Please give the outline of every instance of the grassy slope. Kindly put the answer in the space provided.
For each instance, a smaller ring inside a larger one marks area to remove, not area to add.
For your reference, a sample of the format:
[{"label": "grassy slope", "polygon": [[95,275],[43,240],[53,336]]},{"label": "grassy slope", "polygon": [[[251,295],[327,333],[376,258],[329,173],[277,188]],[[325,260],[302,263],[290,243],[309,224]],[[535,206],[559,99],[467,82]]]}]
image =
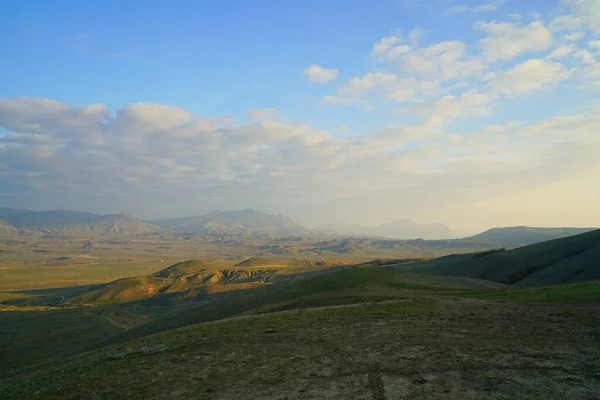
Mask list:
[{"label": "grassy slope", "polygon": [[[408,273],[371,267],[343,269],[295,282],[288,282],[242,292],[215,301],[184,309],[181,313],[132,327],[147,320],[130,313],[116,315],[114,308],[89,308],[25,313],[16,311],[1,313],[3,331],[0,335],[3,367],[15,374],[20,367],[74,355],[72,359],[54,366],[47,364],[0,384],[0,398],[159,398],[243,398],[247,388],[254,387],[253,397],[261,397],[261,391],[279,383],[284,378],[295,385],[321,386],[331,378],[352,392],[345,398],[355,398],[361,390],[369,390],[369,384],[363,385],[361,375],[370,376],[375,361],[395,375],[418,372],[410,356],[399,364],[394,355],[409,354],[424,346],[432,348],[429,358],[417,354],[418,363],[434,370],[456,368],[456,361],[462,359],[469,374],[463,385],[471,385],[473,370],[489,367],[489,352],[501,354],[527,340],[539,344],[542,333],[547,334],[548,310],[533,326],[531,309],[518,310],[514,303],[548,300],[600,300],[600,283],[594,282],[543,288],[508,288],[492,282]],[[552,348],[544,349],[543,358],[524,361],[522,373],[517,367],[515,374],[532,374],[532,362],[544,369],[545,357],[556,357],[556,347],[560,340],[576,340],[586,344],[588,330],[599,322],[587,322],[597,314],[582,306],[582,314],[557,327],[550,327]],[[506,300],[500,303],[484,303],[491,307],[501,307],[503,311],[494,317],[481,315],[482,306],[479,301],[469,301],[470,296],[488,300]],[[114,338],[112,346],[77,356],[82,350],[97,347],[108,337]],[[574,354],[571,361],[579,370],[592,353]],[[464,355],[474,351],[472,341],[482,341],[470,360],[464,359]],[[251,375],[250,381],[232,382],[231,377]],[[316,391],[309,398],[326,398],[330,392]],[[333,367],[337,373],[321,376],[319,371]],[[502,356],[492,363],[502,370]],[[511,342],[516,326],[523,331]],[[456,398],[469,398],[457,388]],[[554,362],[560,363],[562,372],[566,361],[562,358]],[[358,381],[349,386],[344,377]],[[465,308],[453,317],[444,315]],[[559,329],[571,329],[568,337]],[[557,353],[564,358],[568,348]],[[574,387],[570,381],[562,390]],[[452,336],[462,340],[448,342]],[[295,382],[299,373],[303,380]]]},{"label": "grassy slope", "polygon": [[[198,323],[223,319],[280,303],[303,300],[307,297],[328,293],[338,293],[340,298],[346,296],[348,291],[354,289],[375,288],[403,289],[446,288],[469,289],[499,287],[493,283],[467,279],[438,277],[405,273],[375,268],[348,268],[295,282],[285,282],[264,287],[234,293],[230,296],[197,306],[170,317],[156,320],[120,335],[117,340],[122,341],[175,328]],[[377,295],[378,291],[366,290],[363,294],[367,296]],[[390,298],[396,298],[398,294],[392,294]]]},{"label": "grassy slope", "polygon": [[[413,298],[402,301],[261,315],[189,326],[111,346],[0,383],[0,398],[23,399],[164,399],[251,399],[313,398],[332,399],[344,398],[379,399],[412,398],[471,400],[515,398],[538,399],[594,398],[600,389],[595,367],[600,351],[597,328],[600,322],[598,308],[528,306],[511,304],[422,298]],[[360,276],[361,272],[344,277],[350,281]]]},{"label": "grassy slope", "polygon": [[[600,279],[600,260],[597,255],[600,247],[600,229],[590,232],[565,238],[556,239],[519,248],[475,258],[471,255],[458,255],[443,257],[426,262],[407,266],[398,266],[397,269],[430,274],[465,277],[489,280],[506,284],[514,284],[528,286],[555,284]],[[550,268],[547,273],[543,270]]]},{"label": "grassy slope", "polygon": [[31,367],[35,364],[52,360],[59,360],[66,356],[78,353],[87,348],[123,331],[149,321],[148,319],[125,310],[113,308],[54,309],[32,308],[12,308],[2,307],[0,313],[0,375],[9,372],[14,373],[18,368]]}]

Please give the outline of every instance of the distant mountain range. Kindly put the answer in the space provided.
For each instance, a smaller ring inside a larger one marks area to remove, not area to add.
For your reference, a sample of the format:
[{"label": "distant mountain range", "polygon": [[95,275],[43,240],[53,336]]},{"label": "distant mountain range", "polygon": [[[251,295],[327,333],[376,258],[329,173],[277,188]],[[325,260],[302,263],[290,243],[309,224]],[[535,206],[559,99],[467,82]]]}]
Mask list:
[{"label": "distant mountain range", "polygon": [[65,234],[69,235],[109,233],[127,235],[137,235],[158,232],[162,230],[159,226],[122,214],[112,214],[102,215],[84,212],[79,212],[68,210],[56,210],[39,212],[28,210],[17,210],[4,207],[0,207],[0,232],[7,233],[19,233],[36,232],[51,235]]},{"label": "distant mountain range", "polygon": [[192,233],[206,233],[218,235],[228,234],[243,235],[256,235],[254,234],[277,236],[285,236],[306,235],[311,234],[311,230],[303,226],[296,223],[289,218],[281,215],[273,215],[250,209],[245,209],[236,211],[223,211],[217,210],[201,216],[193,217],[163,219],[155,220],[154,223],[169,231]]},{"label": "distant mountain range", "polygon": [[321,231],[344,235],[394,238],[401,239],[415,239],[419,238],[431,240],[438,239],[449,239],[453,237],[451,230],[445,225],[437,223],[432,223],[422,224],[406,219],[404,219],[372,227],[361,225],[346,225],[342,224],[336,225],[330,225],[321,227]]},{"label": "distant mountain range", "polygon": [[[461,239],[450,239],[453,233],[443,224],[421,224],[408,220],[401,220],[373,227],[358,225],[340,225],[323,227],[319,230],[311,230],[295,222],[286,216],[269,214],[251,209],[232,211],[223,211],[217,210],[200,216],[143,221],[124,214],[108,214],[104,215],[67,210],[38,211],[22,210],[0,207],[0,235],[39,234],[52,236],[57,235],[71,236],[101,234],[136,235],[171,232],[204,235],[211,240],[221,239],[233,236],[240,238],[257,236],[275,238],[295,236],[299,237],[324,239],[338,237],[335,247],[344,245],[350,251],[365,247],[379,246],[379,241],[383,247],[403,246],[401,242],[419,239],[438,241],[440,246],[457,248],[470,247],[480,248],[503,247],[512,248],[590,231],[595,228],[552,228],[520,227],[494,228],[474,236]],[[359,238],[340,242],[339,236],[355,236]],[[323,242],[325,247],[331,247],[329,242]]]}]

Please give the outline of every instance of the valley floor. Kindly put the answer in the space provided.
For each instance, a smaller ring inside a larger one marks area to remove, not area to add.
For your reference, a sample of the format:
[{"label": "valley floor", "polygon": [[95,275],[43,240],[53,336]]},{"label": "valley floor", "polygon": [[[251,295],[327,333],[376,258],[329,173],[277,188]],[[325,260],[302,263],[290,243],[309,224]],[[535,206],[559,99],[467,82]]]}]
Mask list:
[{"label": "valley floor", "polygon": [[405,298],[341,307],[323,307],[233,318],[189,326],[111,346],[66,360],[58,366],[48,366],[31,373],[10,377],[0,383],[0,399],[351,399],[600,399],[600,302],[580,302],[511,303],[460,297],[429,296]]}]

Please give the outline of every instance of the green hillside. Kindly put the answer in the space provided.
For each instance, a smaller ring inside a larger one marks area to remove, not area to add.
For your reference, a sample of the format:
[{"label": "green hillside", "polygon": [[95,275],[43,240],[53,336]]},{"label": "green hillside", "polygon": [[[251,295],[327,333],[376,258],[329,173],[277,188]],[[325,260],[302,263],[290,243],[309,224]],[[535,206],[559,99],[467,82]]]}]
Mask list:
[{"label": "green hillside", "polygon": [[[537,399],[592,398],[600,389],[600,383],[592,367],[600,356],[600,337],[597,332],[600,316],[597,304],[529,303],[533,289],[507,288],[492,283],[443,277],[424,276],[375,268],[352,268],[323,275],[292,284],[288,283],[245,292],[244,296],[214,301],[182,312],[178,315],[149,322],[117,336],[114,344],[44,364],[28,371],[16,372],[0,382],[0,398],[15,399],[165,399],[265,399],[302,398],[336,399],[340,398],[389,399],[401,398],[474,399],[528,398]],[[595,291],[594,299],[599,300],[598,284],[576,284],[562,287],[563,294],[577,292],[585,285]],[[529,294],[520,299],[516,293]]]},{"label": "green hillside", "polygon": [[505,251],[456,255],[447,256],[429,261],[407,265],[393,266],[389,268],[428,274],[463,277],[482,279],[511,285],[524,286],[554,285],[559,284],[587,281],[600,279],[600,229],[577,235],[548,241]]},{"label": "green hillside", "polygon": [[360,302],[375,296],[376,298],[387,297],[394,299],[406,295],[399,289],[486,289],[503,287],[496,283],[471,279],[439,277],[399,272],[376,268],[346,268],[341,270],[322,274],[299,281],[283,282],[264,287],[234,293],[224,298],[201,304],[169,317],[156,320],[132,330],[120,336],[117,340],[122,341],[192,324],[217,320],[251,312],[264,311],[265,307],[271,311],[283,306],[289,308],[303,303],[309,299],[314,306],[314,297],[326,296],[328,306],[340,302]]},{"label": "green hillside", "polygon": [[138,325],[148,322],[148,318],[120,308],[87,308],[69,309],[34,307],[20,308],[12,308],[0,307],[0,366],[0,376],[7,373],[15,373],[18,369],[26,367],[31,368],[40,363],[52,360],[60,361],[64,357],[78,353],[98,345],[107,338]]}]

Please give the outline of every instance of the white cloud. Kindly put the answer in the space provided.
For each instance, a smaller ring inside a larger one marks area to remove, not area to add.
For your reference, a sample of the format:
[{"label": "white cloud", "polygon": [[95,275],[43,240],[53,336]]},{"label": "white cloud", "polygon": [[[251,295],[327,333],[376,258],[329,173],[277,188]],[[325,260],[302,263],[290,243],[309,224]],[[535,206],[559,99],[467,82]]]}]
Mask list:
[{"label": "white cloud", "polygon": [[593,40],[587,42],[587,46],[595,51],[600,52],[600,40]]},{"label": "white cloud", "polygon": [[314,64],[304,70],[304,75],[307,80],[312,83],[317,84],[323,84],[334,81],[337,77],[339,71],[336,69],[327,69],[315,64]]},{"label": "white cloud", "polygon": [[509,60],[521,54],[528,52],[537,52],[545,50],[551,46],[552,42],[552,34],[541,21],[535,21],[528,25],[521,25],[517,23],[503,22],[499,22],[493,21],[488,23],[479,21],[474,25],[475,29],[486,33],[486,37],[477,41],[487,59],[492,61],[497,60]]},{"label": "white cloud", "polygon": [[455,5],[451,7],[446,11],[449,14],[456,14],[465,12],[469,11],[469,7],[465,5]]},{"label": "white cloud", "polygon": [[561,15],[556,17],[550,22],[549,27],[552,31],[558,32],[569,31],[576,31],[580,29],[584,26],[584,18],[578,17],[571,15]]},{"label": "white cloud", "polygon": [[427,104],[422,104],[416,107],[415,111],[426,118],[426,126],[440,126],[450,120],[467,117],[477,117],[491,114],[491,106],[493,102],[493,97],[487,95],[476,91],[470,91],[462,94],[460,96],[448,95],[433,103]]},{"label": "white cloud", "polygon": [[569,44],[571,45],[562,45],[557,48],[547,55],[546,58],[553,59],[557,59],[564,58],[568,56],[577,50],[577,46],[573,44]]},{"label": "white cloud", "polygon": [[382,55],[388,52],[388,50],[396,44],[401,42],[401,38],[398,34],[394,36],[388,36],[381,39],[374,44],[371,54],[372,57],[377,57]]},{"label": "white cloud", "polygon": [[[452,223],[455,209],[471,201],[482,201],[508,193],[516,194],[570,176],[590,176],[587,168],[597,162],[600,122],[599,114],[565,116],[526,126],[508,124],[501,130],[490,128],[486,134],[473,137],[450,134],[442,129],[444,122],[461,118],[485,115],[494,99],[482,92],[469,91],[460,95],[444,97],[418,110],[430,125],[394,125],[370,134],[336,136],[310,126],[285,124],[272,121],[240,125],[231,120],[213,117],[202,118],[180,107],[146,103],[127,105],[115,114],[105,113],[103,105],[72,107],[55,101],[25,98],[0,100],[0,128],[9,131],[0,145],[0,198],[10,191],[22,207],[70,207],[110,213],[113,208],[130,210],[138,216],[193,214],[219,207],[228,209],[250,207],[300,216],[321,215],[331,219],[352,218],[359,209],[369,218],[401,218],[397,210],[411,209],[411,215],[432,215]],[[91,134],[100,135],[98,142],[78,142],[78,147],[70,147],[69,142]],[[587,209],[587,215],[600,220],[595,209]]]},{"label": "white cloud", "polygon": [[271,117],[277,113],[277,110],[273,108],[267,108],[265,109],[259,109],[249,110],[248,113],[249,118],[253,119],[254,120],[263,120],[268,118]]},{"label": "white cloud", "polygon": [[585,49],[579,49],[575,54],[575,56],[581,59],[583,64],[592,64],[596,62],[596,60],[592,53]]},{"label": "white cloud", "polygon": [[389,73],[379,72],[370,72],[360,77],[353,77],[338,89],[338,93],[345,96],[354,97],[361,97],[366,92],[372,89],[377,88],[387,87],[397,81],[397,76]]},{"label": "white cloud", "polygon": [[583,22],[588,28],[598,34],[600,34],[600,1],[596,0],[563,0],[563,3],[570,8],[572,16]]},{"label": "white cloud", "polygon": [[582,39],[585,35],[584,33],[579,31],[580,32],[574,32],[562,35],[560,39],[564,41],[576,41]]},{"label": "white cloud", "polygon": [[505,0],[488,0],[488,1],[476,6],[472,7],[467,6],[463,4],[459,4],[452,6],[448,9],[447,9],[446,13],[451,14],[455,14],[462,13],[470,11],[474,13],[488,12],[497,10],[499,6],[505,2]]},{"label": "white cloud", "polygon": [[500,74],[494,79],[489,82],[490,88],[496,93],[503,94],[509,97],[513,97],[540,89],[545,86],[554,85],[571,76],[573,70],[568,70],[560,63],[538,59],[529,59]]},{"label": "white cloud", "polygon": [[442,42],[417,50],[405,55],[400,61],[401,70],[407,74],[420,76],[429,79],[452,80],[462,79],[480,74],[487,66],[481,57],[467,55],[466,46],[463,42],[457,41]]},{"label": "white cloud", "polygon": [[495,11],[501,4],[505,2],[505,0],[489,0],[488,2],[475,7],[473,10],[474,13],[484,12]]}]

